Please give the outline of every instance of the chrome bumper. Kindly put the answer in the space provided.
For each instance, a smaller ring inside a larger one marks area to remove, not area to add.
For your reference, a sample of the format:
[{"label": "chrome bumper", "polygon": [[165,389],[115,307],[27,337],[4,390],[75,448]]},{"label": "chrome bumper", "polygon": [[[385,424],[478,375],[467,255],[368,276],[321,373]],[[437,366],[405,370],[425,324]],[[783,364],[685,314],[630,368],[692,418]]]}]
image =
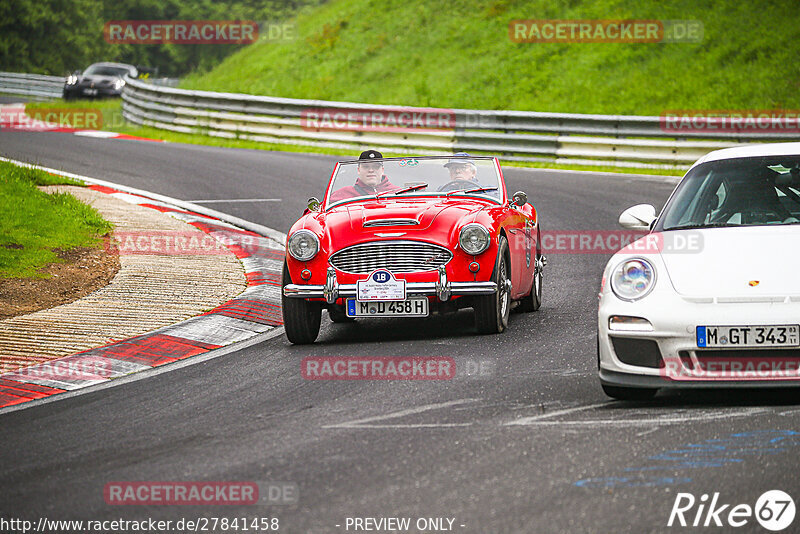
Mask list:
[{"label": "chrome bumper", "polygon": [[[406,297],[436,296],[442,301],[447,301],[451,296],[486,295],[494,294],[497,290],[496,282],[449,282],[443,265],[438,271],[439,277],[438,282],[407,282],[406,287]],[[290,284],[283,287],[283,295],[288,298],[324,298],[328,304],[334,304],[338,298],[356,297],[356,284],[339,284],[336,278],[335,270],[329,266],[327,273],[326,285],[312,285]]]}]

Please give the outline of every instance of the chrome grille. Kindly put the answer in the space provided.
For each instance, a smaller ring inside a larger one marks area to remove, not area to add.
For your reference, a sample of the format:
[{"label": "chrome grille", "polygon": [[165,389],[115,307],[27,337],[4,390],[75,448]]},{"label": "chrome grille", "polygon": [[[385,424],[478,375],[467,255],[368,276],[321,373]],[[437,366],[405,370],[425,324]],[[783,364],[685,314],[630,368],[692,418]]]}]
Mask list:
[{"label": "chrome grille", "polygon": [[343,249],[333,254],[330,259],[331,265],[343,272],[359,274],[368,274],[377,268],[384,268],[396,273],[402,273],[432,271],[445,264],[452,258],[452,253],[446,248],[432,244],[414,241],[399,241],[395,240],[360,244]]}]

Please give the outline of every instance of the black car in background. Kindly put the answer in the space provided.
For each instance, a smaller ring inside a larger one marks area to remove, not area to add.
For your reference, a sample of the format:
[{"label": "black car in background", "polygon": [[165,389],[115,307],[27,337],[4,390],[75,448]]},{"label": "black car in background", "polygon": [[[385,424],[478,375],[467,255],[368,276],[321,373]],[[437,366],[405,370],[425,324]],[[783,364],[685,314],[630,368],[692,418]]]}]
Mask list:
[{"label": "black car in background", "polygon": [[124,77],[127,75],[133,78],[138,77],[138,71],[136,67],[127,64],[103,62],[90,65],[83,73],[77,71],[68,77],[63,90],[63,98],[67,100],[77,98],[119,97],[125,84]]}]

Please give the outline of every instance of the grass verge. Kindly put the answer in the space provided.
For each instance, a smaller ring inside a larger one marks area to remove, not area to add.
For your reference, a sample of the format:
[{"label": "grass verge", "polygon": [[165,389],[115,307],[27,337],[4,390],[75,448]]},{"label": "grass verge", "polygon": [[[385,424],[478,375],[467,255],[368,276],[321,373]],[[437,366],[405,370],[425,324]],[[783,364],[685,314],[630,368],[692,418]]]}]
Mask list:
[{"label": "grass verge", "polygon": [[48,264],[61,261],[57,252],[80,247],[97,247],[101,244],[100,236],[112,230],[112,225],[106,221],[92,208],[66,193],[47,194],[36,188],[40,185],[81,185],[67,178],[54,176],[42,171],[18,166],[7,162],[0,162],[0,278],[41,278],[47,276],[38,271]]}]

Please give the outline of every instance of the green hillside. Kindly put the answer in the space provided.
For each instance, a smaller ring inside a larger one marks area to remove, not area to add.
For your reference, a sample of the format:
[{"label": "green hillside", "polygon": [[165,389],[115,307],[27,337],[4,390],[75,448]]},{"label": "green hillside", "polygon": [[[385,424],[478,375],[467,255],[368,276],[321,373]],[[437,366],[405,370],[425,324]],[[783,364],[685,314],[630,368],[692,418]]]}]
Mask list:
[{"label": "green hillside", "polygon": [[[667,109],[800,109],[800,25],[796,24],[798,5],[796,0],[745,2],[737,0],[639,0],[559,0],[495,1],[457,0],[333,0],[321,6],[304,10],[297,18],[299,37],[292,42],[254,44],[236,52],[208,73],[189,76],[182,85],[187,88],[302,98],[460,108],[505,109],[589,113],[658,114]],[[516,19],[628,19],[701,20],[705,26],[702,43],[646,44],[604,43],[515,43],[509,38],[508,23]]]}]

